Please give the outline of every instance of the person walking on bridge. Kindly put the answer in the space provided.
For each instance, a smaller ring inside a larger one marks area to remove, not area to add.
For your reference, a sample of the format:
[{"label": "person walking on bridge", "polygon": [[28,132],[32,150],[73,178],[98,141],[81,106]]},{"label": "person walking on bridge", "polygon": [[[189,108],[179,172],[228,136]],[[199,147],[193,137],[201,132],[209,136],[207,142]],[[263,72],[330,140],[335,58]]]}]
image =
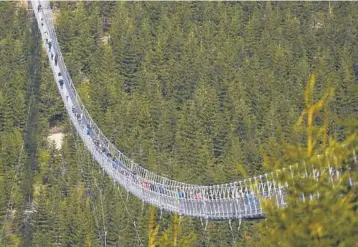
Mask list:
[{"label": "person walking on bridge", "polygon": [[[49,32],[45,31],[44,34],[46,44],[48,44],[48,38],[49,40],[48,36],[48,33]],[[42,24],[43,26],[43,23]]]},{"label": "person walking on bridge", "polygon": [[89,135],[91,134],[91,129],[92,129],[90,125],[91,124],[87,124],[87,127],[86,134]]},{"label": "person walking on bridge", "polygon": [[55,66],[57,66],[58,58],[58,54],[56,52],[55,57],[55,61],[54,59],[55,63]]},{"label": "person walking on bridge", "polygon": [[58,79],[61,89],[63,89],[64,82],[62,76],[61,72],[59,72],[58,75]]},{"label": "person walking on bridge", "polygon": [[184,206],[182,201],[184,198],[184,192],[179,189],[178,190],[178,213],[179,215],[183,215],[184,213],[184,209],[183,205]]},{"label": "person walking on bridge", "polygon": [[49,51],[51,51],[52,44],[50,38],[48,42]]}]

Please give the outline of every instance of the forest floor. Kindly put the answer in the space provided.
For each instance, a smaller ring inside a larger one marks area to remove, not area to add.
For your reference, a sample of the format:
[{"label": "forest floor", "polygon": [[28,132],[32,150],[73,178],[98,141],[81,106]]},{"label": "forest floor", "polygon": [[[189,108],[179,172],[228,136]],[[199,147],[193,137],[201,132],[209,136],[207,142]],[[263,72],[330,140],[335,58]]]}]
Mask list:
[{"label": "forest floor", "polygon": [[50,130],[50,135],[48,136],[48,140],[50,143],[55,142],[56,149],[61,149],[63,141],[64,134],[63,129],[64,128],[59,127],[55,127]]}]

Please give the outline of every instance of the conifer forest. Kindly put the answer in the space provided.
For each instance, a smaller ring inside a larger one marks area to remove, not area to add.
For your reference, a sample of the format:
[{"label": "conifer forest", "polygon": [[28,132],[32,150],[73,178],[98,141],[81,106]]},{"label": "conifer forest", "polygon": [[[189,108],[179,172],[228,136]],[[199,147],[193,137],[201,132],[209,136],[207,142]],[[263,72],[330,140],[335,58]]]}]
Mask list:
[{"label": "conifer forest", "polygon": [[[336,183],[315,183],[310,180],[295,184],[286,192],[287,206],[277,210],[269,200],[264,203],[265,219],[208,221],[165,211],[143,202],[113,181],[93,158],[70,122],[54,78],[31,4],[23,1],[0,2],[0,247],[13,247],[267,247],[351,247],[358,245],[358,2],[187,2],[57,1],[51,2],[56,33],[64,59],[78,93],[92,117],[111,142],[126,155],[149,170],[171,179],[189,184],[210,185],[234,182],[298,164],[319,163],[314,157],[322,153],[335,158],[332,164],[342,168],[340,181]],[[60,147],[48,137],[55,133],[64,135]],[[301,200],[302,195],[318,195],[315,200]]]}]

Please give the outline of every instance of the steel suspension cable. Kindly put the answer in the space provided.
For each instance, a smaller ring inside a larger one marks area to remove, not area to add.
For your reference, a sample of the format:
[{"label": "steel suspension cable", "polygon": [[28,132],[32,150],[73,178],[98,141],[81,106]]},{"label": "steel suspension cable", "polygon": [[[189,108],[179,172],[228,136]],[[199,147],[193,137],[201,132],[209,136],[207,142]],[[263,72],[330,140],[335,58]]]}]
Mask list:
[{"label": "steel suspension cable", "polygon": [[[44,1],[46,6],[44,17],[45,27],[50,34],[53,42],[53,50],[49,47],[48,56],[51,63],[52,55],[52,50],[59,54],[59,65],[57,69],[51,64],[54,74],[58,72],[62,72],[66,80],[65,87],[62,91],[59,87],[59,90],[69,115],[77,129],[78,132],[82,131],[82,127],[77,124],[70,107],[74,106],[80,110],[86,124],[92,127],[92,134],[88,137],[80,135],[88,148],[106,173],[132,193],[144,201],[152,204],[158,207],[163,207],[162,198],[166,197],[166,204],[163,209],[174,212],[178,212],[182,209],[184,214],[191,216],[202,217],[202,213],[198,210],[193,211],[193,208],[199,204],[190,197],[196,189],[196,187],[202,187],[204,192],[205,190],[209,197],[205,199],[205,213],[209,219],[228,219],[235,218],[236,214],[240,218],[262,218],[263,214],[261,207],[257,209],[257,197],[262,196],[263,191],[254,193],[254,189],[247,179],[239,182],[244,184],[244,190],[241,195],[241,198],[233,198],[222,200],[223,192],[219,187],[223,188],[232,185],[226,184],[211,186],[205,186],[191,185],[160,176],[135,163],[115,147],[101,131],[89,114],[81,100],[75,88],[63,59],[56,35],[55,29],[52,21],[53,17],[48,1]],[[269,173],[271,180],[268,186],[269,198],[275,200],[277,204],[277,208],[284,207],[285,186],[281,185],[281,181],[277,177],[279,171]],[[244,208],[244,213],[234,214],[231,212],[225,215],[224,210],[230,208],[226,203],[233,203],[237,204],[237,208]],[[155,185],[160,182],[163,189],[163,193],[154,193],[148,185]],[[121,168],[116,170],[111,168],[112,163],[108,158],[109,156],[120,161]],[[101,146],[108,150],[102,151],[96,148],[95,141],[99,141]],[[183,194],[181,199],[177,201],[177,196],[179,192]],[[35,11],[36,15],[40,26],[40,15]],[[310,177],[306,169],[302,176]],[[136,182],[132,179],[128,179],[130,176],[135,177]],[[39,1],[32,0],[33,6]],[[328,167],[330,173],[335,172]],[[123,170],[129,173],[123,174]],[[332,179],[338,176],[332,175]],[[263,175],[267,177],[267,173]],[[237,199],[241,199],[240,203]]]},{"label": "steel suspension cable", "polygon": [[125,204],[126,199],[122,196],[122,191],[121,193],[120,188],[118,188],[119,194],[121,198],[122,205],[124,206],[127,213],[130,219],[133,223],[136,233],[138,239],[141,246],[144,247],[144,246],[141,239],[139,232],[138,228],[137,230],[136,220],[135,222],[134,218],[129,211],[126,202]]},{"label": "steel suspension cable", "polygon": [[[104,241],[100,232],[99,227],[100,229],[99,225],[96,212],[97,210],[97,208],[93,202],[93,198],[92,193],[90,187],[90,182],[86,173],[85,175],[84,172],[85,169],[83,169],[82,174],[83,178],[84,176],[86,181],[85,184],[87,192],[89,192],[90,203],[93,210],[92,214],[93,214],[95,222],[99,240],[100,240],[101,244],[102,247],[104,246]],[[81,168],[83,167],[85,163],[84,160],[83,150],[81,145],[79,143],[78,133],[74,131],[73,126],[71,121],[69,119],[69,121],[71,128],[71,133],[75,135],[75,146],[77,153],[79,153]],[[92,165],[93,163],[93,158],[92,160]],[[92,167],[92,171],[93,173],[93,169]]]}]

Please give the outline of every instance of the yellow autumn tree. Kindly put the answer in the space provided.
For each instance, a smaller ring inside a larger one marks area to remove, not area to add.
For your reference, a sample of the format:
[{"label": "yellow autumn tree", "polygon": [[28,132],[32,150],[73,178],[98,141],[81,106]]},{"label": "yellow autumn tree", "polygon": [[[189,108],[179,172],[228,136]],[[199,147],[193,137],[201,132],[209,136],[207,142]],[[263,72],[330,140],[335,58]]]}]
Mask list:
[{"label": "yellow autumn tree", "polygon": [[176,214],[171,215],[171,221],[165,229],[161,229],[161,227],[156,218],[156,209],[151,206],[149,210],[149,222],[148,229],[149,227],[148,236],[149,234],[148,243],[148,247],[183,247],[192,246],[193,243],[196,242],[199,237],[195,233],[191,232],[187,234],[184,233],[182,227],[180,217]]}]

